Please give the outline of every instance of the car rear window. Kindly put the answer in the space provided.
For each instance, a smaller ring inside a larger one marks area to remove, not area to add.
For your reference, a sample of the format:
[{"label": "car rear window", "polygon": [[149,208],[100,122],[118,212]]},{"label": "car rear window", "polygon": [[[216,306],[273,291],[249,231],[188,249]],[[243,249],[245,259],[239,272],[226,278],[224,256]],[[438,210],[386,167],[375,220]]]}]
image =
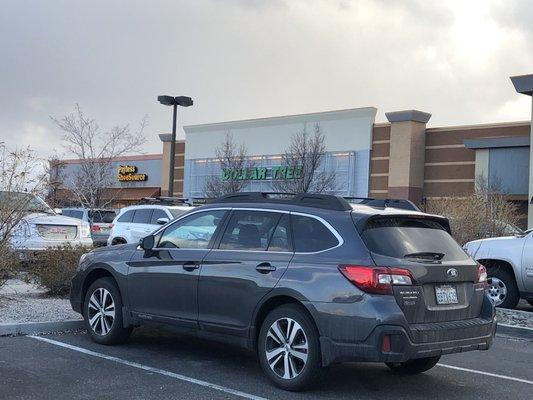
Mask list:
[{"label": "car rear window", "polygon": [[116,215],[115,211],[109,210],[94,210],[90,211],[90,217],[93,223],[112,223]]},{"label": "car rear window", "polygon": [[83,211],[75,210],[63,210],[62,213],[62,215],[78,219],[83,219]]},{"label": "car rear window", "polygon": [[460,261],[468,259],[467,255],[441,224],[434,220],[428,219],[401,217],[390,217],[388,218],[374,218],[368,221],[362,233],[362,238],[368,248],[371,252],[386,256],[402,259],[451,261]]},{"label": "car rear window", "polygon": [[340,243],[330,230],[321,222],[315,218],[293,214],[291,218],[294,242],[294,251],[299,252],[317,252],[332,248],[338,245]]}]

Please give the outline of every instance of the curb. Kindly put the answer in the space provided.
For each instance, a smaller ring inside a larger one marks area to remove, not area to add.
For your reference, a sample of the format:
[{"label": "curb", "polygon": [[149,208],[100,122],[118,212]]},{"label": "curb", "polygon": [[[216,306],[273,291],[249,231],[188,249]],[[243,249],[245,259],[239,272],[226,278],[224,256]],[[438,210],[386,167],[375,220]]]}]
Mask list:
[{"label": "curb", "polygon": [[503,336],[523,339],[527,339],[533,341],[533,328],[523,327],[506,324],[498,323],[497,325],[496,334],[499,336]]},{"label": "curb", "polygon": [[6,336],[25,335],[43,333],[50,333],[62,331],[84,329],[85,325],[83,320],[65,320],[67,321],[47,322],[12,323],[4,323],[0,324],[0,336]]}]

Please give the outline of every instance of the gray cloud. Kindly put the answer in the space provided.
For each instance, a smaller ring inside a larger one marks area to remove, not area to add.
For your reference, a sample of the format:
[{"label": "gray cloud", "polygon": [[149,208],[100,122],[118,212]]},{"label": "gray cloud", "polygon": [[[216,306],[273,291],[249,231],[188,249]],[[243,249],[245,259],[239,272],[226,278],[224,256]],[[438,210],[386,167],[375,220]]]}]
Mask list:
[{"label": "gray cloud", "polygon": [[190,94],[195,100],[194,107],[180,110],[180,123],[188,124],[374,105],[379,109],[378,120],[384,120],[384,112],[415,107],[433,114],[431,125],[456,124],[529,118],[527,98],[516,95],[507,77],[529,72],[533,61],[531,46],[531,14],[526,1],[463,2],[410,0],[348,1],[248,1],[244,0],[216,1],[63,1],[29,2],[7,0],[0,14],[0,88],[0,140],[12,145],[32,144],[43,156],[60,147],[60,134],[48,117],[64,115],[77,102],[104,127],[127,123],[135,124],[147,113],[150,117],[148,153],[162,151],[156,134],[170,129],[170,110],[156,103],[157,94]]}]

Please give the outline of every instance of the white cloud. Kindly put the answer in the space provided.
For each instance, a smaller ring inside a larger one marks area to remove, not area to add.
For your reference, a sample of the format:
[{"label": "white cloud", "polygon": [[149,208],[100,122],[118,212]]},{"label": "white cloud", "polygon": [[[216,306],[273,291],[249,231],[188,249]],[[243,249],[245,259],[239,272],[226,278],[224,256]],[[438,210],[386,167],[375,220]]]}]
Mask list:
[{"label": "white cloud", "polygon": [[431,126],[529,119],[530,115],[526,97],[516,94],[508,77],[529,72],[533,62],[530,2],[517,0],[469,1],[382,0],[304,1],[199,0],[194,2],[166,0],[120,2],[104,0],[90,2],[50,0],[25,9],[18,0],[7,0],[0,15],[0,38],[2,95],[0,99],[0,141],[35,144],[43,154],[61,150],[58,131],[48,116],[62,117],[77,102],[104,128],[129,122],[133,126],[147,113],[150,117],[146,152],[160,152],[162,147],[156,134],[171,130],[171,110],[159,105],[155,98],[160,94],[184,94],[194,97],[195,106],[179,111],[179,125],[373,105],[379,108],[378,120],[385,121],[384,112],[415,108],[432,113]]}]

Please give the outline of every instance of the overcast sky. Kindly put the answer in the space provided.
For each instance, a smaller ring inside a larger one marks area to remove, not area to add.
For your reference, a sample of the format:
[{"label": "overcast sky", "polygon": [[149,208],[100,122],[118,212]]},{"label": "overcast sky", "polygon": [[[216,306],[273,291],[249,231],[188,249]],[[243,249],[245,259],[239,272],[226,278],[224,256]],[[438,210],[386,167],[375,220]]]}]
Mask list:
[{"label": "overcast sky", "polygon": [[135,126],[146,113],[149,117],[147,153],[159,152],[163,149],[156,134],[169,131],[172,112],[155,101],[158,94],[188,95],[194,98],[194,107],[180,110],[179,118],[182,125],[370,106],[378,107],[377,122],[385,121],[384,112],[414,108],[434,114],[428,126],[452,125],[530,119],[529,97],[516,94],[508,76],[533,73],[533,5],[529,0],[480,1],[376,0],[372,1],[236,0],[147,1],[1,0],[0,28],[0,140],[11,146],[32,145],[42,157],[56,151],[62,153],[60,135],[48,116],[62,117],[77,103],[104,128],[126,123]]}]

